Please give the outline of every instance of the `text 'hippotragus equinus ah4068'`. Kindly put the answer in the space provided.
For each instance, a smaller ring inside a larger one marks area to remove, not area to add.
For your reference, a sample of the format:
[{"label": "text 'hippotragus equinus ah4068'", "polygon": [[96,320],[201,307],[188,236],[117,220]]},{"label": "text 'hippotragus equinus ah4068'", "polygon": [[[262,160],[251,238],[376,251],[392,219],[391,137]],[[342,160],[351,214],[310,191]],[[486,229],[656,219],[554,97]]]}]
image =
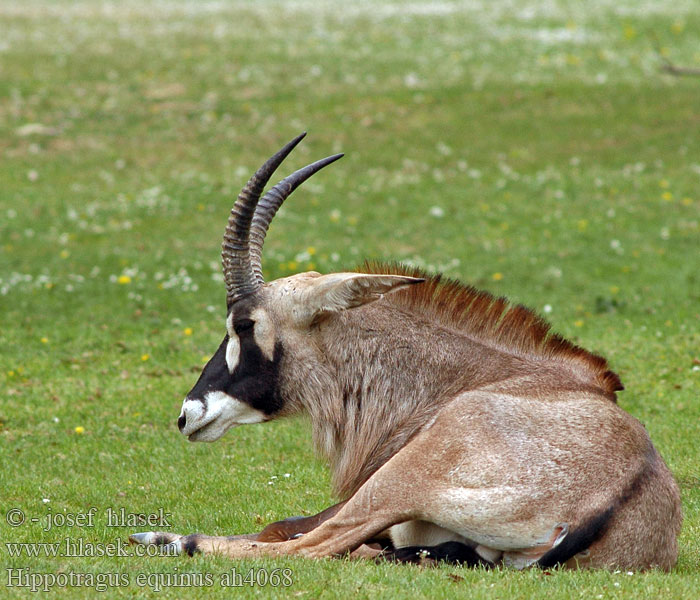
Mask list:
[{"label": "text 'hippotragus equinus ah4068'", "polygon": [[226,336],[184,402],[177,426],[192,441],[214,441],[235,425],[255,423],[304,412],[309,415],[316,449],[330,462],[335,492],[343,501],[316,516],[278,521],[256,534],[225,537],[148,532],[131,536],[134,543],[157,543],[182,552],[218,552],[234,557],[298,554],[315,557],[343,554],[376,555],[401,562],[443,559],[474,565],[598,567],[627,569],[670,568],[675,564],[681,517],[679,489],[642,425],[615,403],[622,383],[604,360],[557,335],[532,311],[453,280],[396,264],[366,264],[356,271],[323,275],[311,271],[265,283],[261,265],[263,241],[272,218],[286,197],[306,179],[341,156],[337,154],[301,169],[262,194],[269,177],[304,136],[298,136],[265,163],[248,182],[235,202],[224,237],[222,256],[227,295]]}]

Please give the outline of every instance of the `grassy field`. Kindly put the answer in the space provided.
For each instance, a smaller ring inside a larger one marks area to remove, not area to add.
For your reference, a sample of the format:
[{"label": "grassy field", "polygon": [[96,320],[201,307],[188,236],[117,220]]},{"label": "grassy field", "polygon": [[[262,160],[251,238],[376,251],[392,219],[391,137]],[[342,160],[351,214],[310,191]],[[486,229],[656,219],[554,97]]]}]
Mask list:
[{"label": "grassy field", "polygon": [[[26,595],[26,588],[8,587],[10,573],[111,575],[105,597],[215,598],[239,595],[388,598],[697,598],[700,587],[700,152],[700,79],[663,75],[661,55],[686,66],[700,66],[700,5],[694,0],[678,0],[672,7],[646,0],[381,2],[174,0],[135,2],[0,1],[0,597]],[[273,519],[319,511],[331,503],[328,472],[312,453],[307,423],[297,420],[237,428],[215,444],[188,444],[174,426],[181,402],[224,334],[224,294],[219,265],[220,239],[233,198],[252,170],[302,129],[310,134],[282,169],[286,172],[339,150],[347,156],[298,191],[276,218],[267,239],[264,265],[268,279],[312,268],[324,272],[352,267],[364,258],[399,259],[448,274],[536,308],[563,334],[608,357],[626,385],[619,404],[643,422],[681,485],[685,516],[678,567],[670,574],[477,571],[445,566],[429,569],[328,560],[231,561],[219,558],[11,556],[6,543],[77,542],[104,549],[144,527],[108,526],[107,509],[166,514],[173,531],[227,534],[254,531]],[[221,574],[291,568],[292,586],[221,587]],[[93,522],[45,529],[48,514],[85,514],[95,506]],[[52,593],[92,599],[96,585],[64,587],[59,576]],[[19,508],[27,521],[10,528],[6,514]],[[186,574],[201,574],[187,589],[176,586]]]}]

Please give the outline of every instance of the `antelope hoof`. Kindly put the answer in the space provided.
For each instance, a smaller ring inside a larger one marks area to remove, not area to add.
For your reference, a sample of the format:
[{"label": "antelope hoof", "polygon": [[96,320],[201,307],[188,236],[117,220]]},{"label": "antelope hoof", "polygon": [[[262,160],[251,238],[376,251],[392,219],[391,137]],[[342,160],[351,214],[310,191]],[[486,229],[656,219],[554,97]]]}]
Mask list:
[{"label": "antelope hoof", "polygon": [[196,538],[196,534],[188,536],[182,536],[178,534],[166,532],[145,532],[141,533],[136,533],[129,536],[129,542],[132,544],[160,546],[162,554],[170,556],[180,555],[184,553],[191,556],[198,551]]}]

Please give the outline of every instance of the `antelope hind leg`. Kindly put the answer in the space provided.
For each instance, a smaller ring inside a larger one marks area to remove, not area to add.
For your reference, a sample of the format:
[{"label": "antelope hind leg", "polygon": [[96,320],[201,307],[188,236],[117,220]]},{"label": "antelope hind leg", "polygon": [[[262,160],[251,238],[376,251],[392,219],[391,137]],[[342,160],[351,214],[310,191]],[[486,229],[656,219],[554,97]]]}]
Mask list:
[{"label": "antelope hind leg", "polygon": [[417,564],[421,566],[428,566],[433,565],[438,561],[464,565],[470,567],[483,567],[488,568],[493,567],[495,563],[484,558],[471,546],[457,541],[451,541],[431,546],[404,546],[381,554],[376,558],[380,560],[401,563]]}]

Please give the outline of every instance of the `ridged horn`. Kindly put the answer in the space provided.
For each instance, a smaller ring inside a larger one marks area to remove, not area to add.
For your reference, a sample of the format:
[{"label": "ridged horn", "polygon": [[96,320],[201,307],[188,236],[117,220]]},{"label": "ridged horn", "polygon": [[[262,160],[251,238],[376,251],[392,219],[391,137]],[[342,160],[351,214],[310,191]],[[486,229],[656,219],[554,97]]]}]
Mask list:
[{"label": "ridged horn", "polygon": [[259,201],[255,210],[250,229],[250,237],[249,242],[251,267],[259,286],[264,283],[261,264],[263,243],[271,221],[282,204],[291,193],[305,181],[321,169],[342,157],[342,153],[324,158],[298,170],[282,180],[269,190],[265,194]]},{"label": "ridged horn", "polygon": [[250,228],[261,193],[272,175],[281,163],[304,137],[305,132],[289,142],[278,152],[264,163],[250,179],[241,191],[232,209],[224,235],[222,246],[222,259],[224,278],[227,291],[227,302],[229,306],[241,298],[254,293],[260,287],[261,283],[252,269],[250,255]]}]

